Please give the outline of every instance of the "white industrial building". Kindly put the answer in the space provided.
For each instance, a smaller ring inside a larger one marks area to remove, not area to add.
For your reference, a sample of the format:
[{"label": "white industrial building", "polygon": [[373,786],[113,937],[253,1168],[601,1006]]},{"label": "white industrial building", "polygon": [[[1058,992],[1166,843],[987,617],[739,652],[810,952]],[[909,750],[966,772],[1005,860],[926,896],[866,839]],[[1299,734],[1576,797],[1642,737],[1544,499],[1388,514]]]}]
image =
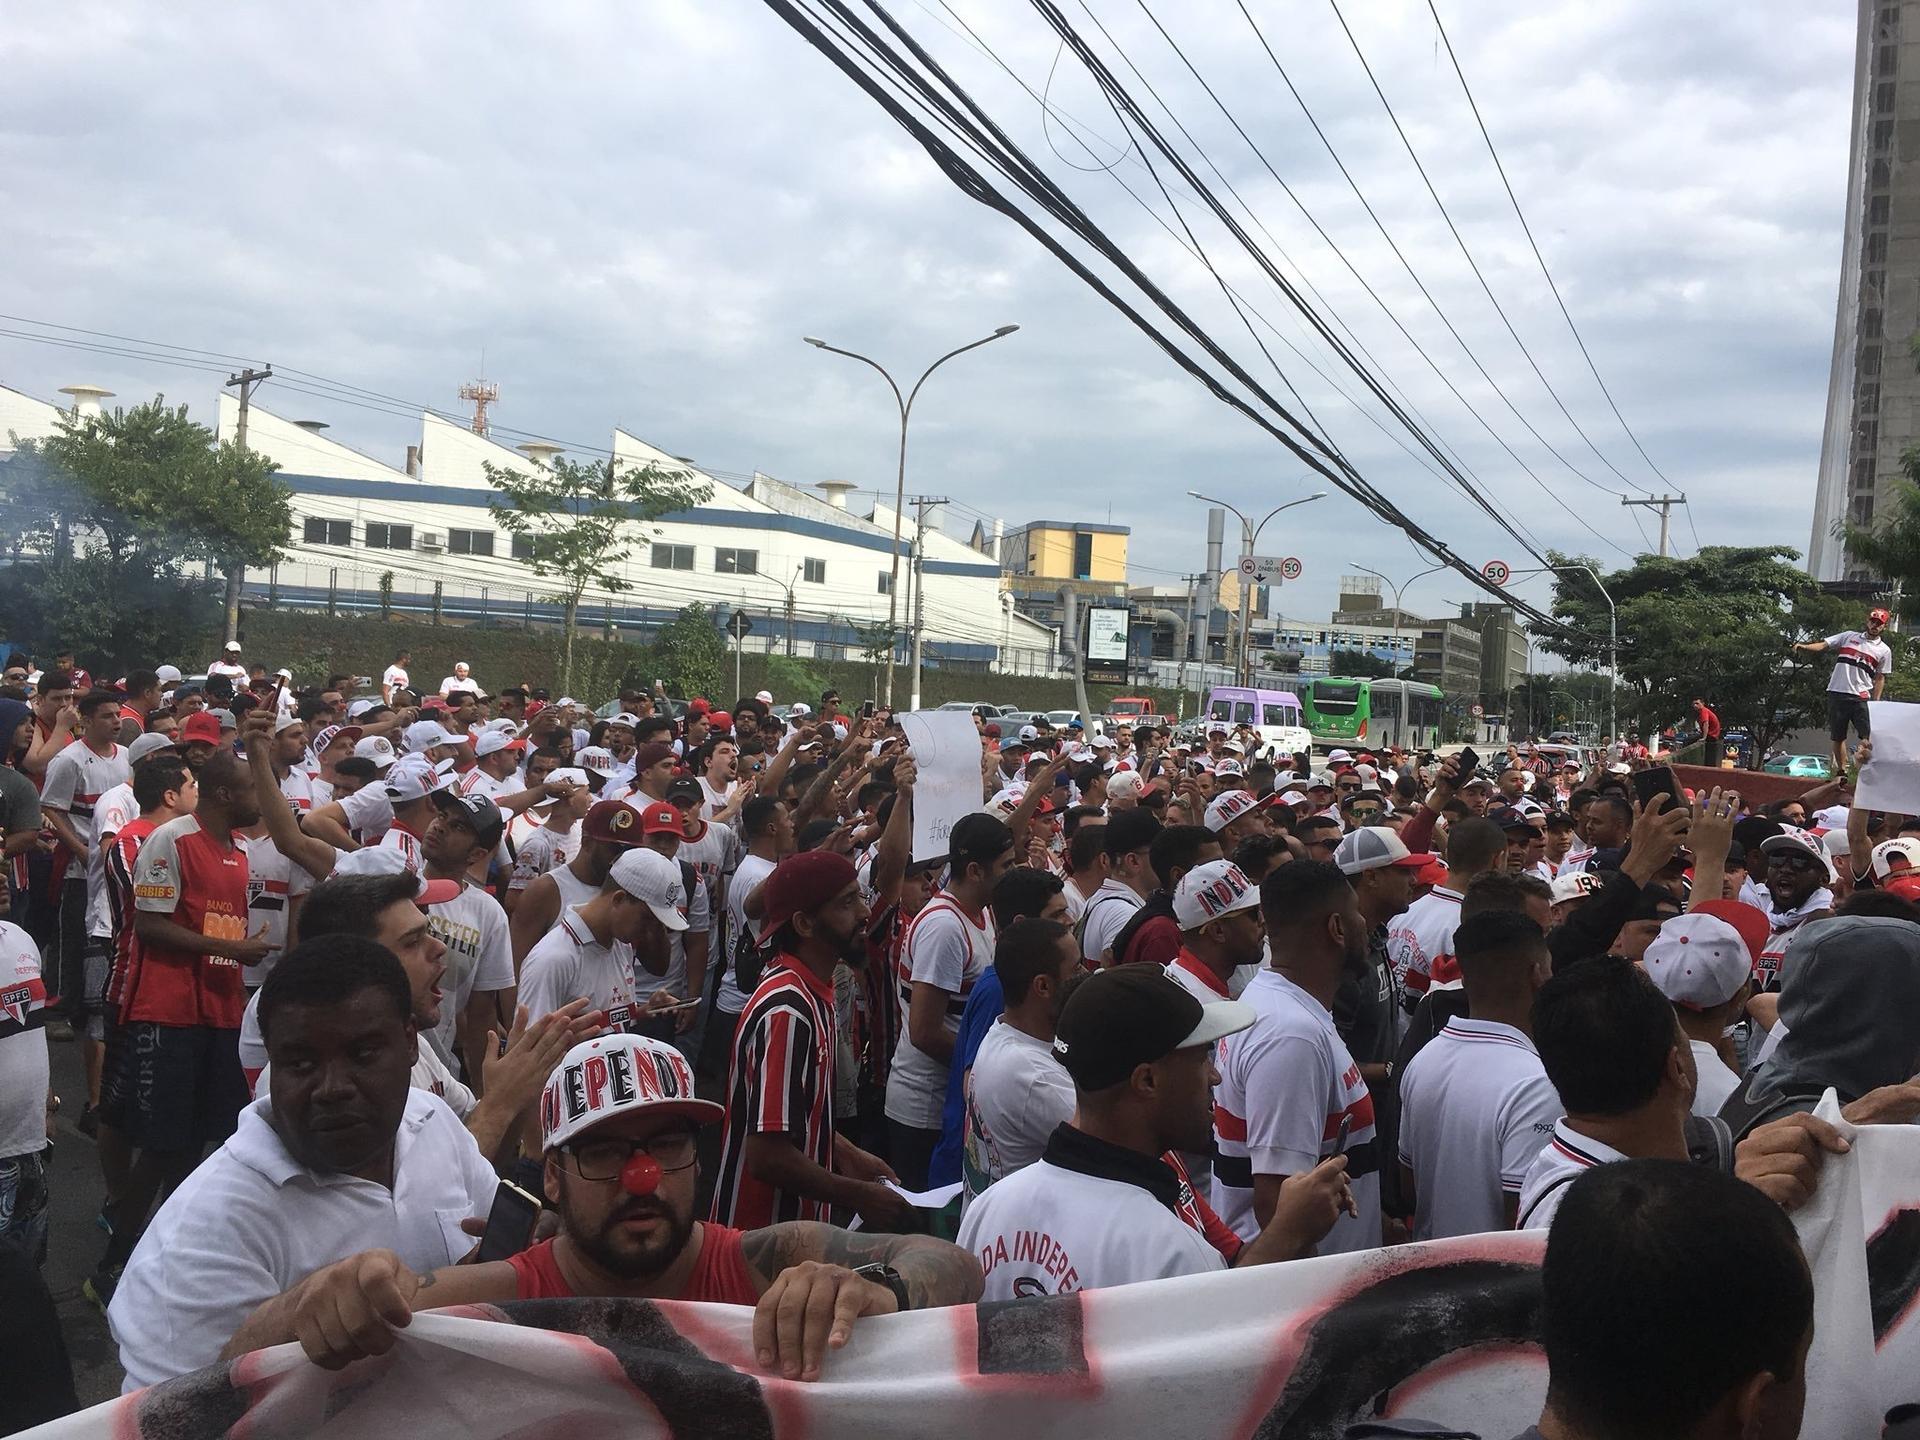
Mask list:
[{"label": "white industrial building", "polygon": [[[399,466],[388,465],[327,436],[324,425],[282,417],[263,404],[271,392],[256,396],[249,412],[248,445],[280,466],[278,478],[290,490],[294,519],[286,558],[270,571],[249,571],[245,592],[250,601],[346,612],[390,607],[398,613],[434,614],[452,623],[558,621],[550,590],[515,554],[516,538],[495,523],[484,465],[525,469],[547,462],[561,447],[537,442],[512,449],[430,412],[423,415],[421,437]],[[863,517],[848,506],[849,483],[828,481],[810,492],[758,473],[742,486],[729,485],[623,431],[614,430],[610,450],[622,462],[665,466],[711,486],[703,504],[652,522],[621,569],[630,589],[587,592],[579,622],[637,639],[690,603],[745,612],[752,626],[742,648],[841,658],[864,653],[857,627],[886,623],[893,512],[880,506]],[[927,527],[923,560],[925,660],[929,666],[1050,674],[1061,668],[1056,633],[1015,611],[995,558],[937,530],[937,519]],[[25,438],[51,434],[57,406],[0,386],[0,455],[9,428]],[[911,513],[903,519],[897,624],[909,629],[913,591],[909,557],[917,529]],[[217,430],[222,439],[234,436],[238,400],[220,395]],[[105,392],[73,386],[76,403],[86,405]]]}]

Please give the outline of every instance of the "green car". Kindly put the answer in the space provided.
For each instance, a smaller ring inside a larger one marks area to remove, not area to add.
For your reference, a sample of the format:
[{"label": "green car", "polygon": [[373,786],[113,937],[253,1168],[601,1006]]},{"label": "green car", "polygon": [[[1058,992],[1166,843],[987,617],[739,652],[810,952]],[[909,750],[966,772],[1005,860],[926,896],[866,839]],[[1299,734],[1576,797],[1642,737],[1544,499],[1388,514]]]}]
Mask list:
[{"label": "green car", "polygon": [[1827,757],[1801,754],[1776,756],[1766,761],[1762,767],[1764,773],[1823,780],[1831,777],[1831,764]]}]

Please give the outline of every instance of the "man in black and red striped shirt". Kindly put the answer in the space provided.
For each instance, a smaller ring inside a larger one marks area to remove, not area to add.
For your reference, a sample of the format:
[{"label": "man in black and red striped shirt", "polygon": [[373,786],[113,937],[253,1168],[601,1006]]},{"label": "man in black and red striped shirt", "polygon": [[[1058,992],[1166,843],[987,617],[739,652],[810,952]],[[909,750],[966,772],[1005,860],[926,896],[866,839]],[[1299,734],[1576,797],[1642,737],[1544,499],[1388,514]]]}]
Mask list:
[{"label": "man in black and red striped shirt", "polygon": [[711,1219],[746,1230],[788,1220],[828,1221],[834,1207],[858,1212],[869,1225],[894,1226],[907,1219],[911,1207],[881,1181],[898,1178],[885,1163],[836,1134],[833,1122],[835,1027],[833,974],[836,963],[863,964],[867,914],[852,863],[837,853],[810,850],[781,860],[763,884],[763,935],[773,957],[747,1002],[734,1034],[726,1102],[725,1132]]}]

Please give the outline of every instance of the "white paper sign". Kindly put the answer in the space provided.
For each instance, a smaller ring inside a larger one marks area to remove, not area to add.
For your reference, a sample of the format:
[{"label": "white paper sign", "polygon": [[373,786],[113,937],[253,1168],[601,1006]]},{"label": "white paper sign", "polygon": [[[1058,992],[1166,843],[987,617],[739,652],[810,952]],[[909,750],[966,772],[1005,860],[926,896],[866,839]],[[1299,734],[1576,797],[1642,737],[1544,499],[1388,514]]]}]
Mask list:
[{"label": "white paper sign", "polygon": [[918,767],[913,796],[912,860],[918,861],[947,854],[949,831],[961,816],[982,809],[982,741],[970,711],[912,711],[897,716]]},{"label": "white paper sign", "polygon": [[1869,701],[1869,712],[1872,734],[1872,759],[1859,773],[1855,803],[1862,808],[1902,814],[1920,814],[1920,704],[1890,701]]}]

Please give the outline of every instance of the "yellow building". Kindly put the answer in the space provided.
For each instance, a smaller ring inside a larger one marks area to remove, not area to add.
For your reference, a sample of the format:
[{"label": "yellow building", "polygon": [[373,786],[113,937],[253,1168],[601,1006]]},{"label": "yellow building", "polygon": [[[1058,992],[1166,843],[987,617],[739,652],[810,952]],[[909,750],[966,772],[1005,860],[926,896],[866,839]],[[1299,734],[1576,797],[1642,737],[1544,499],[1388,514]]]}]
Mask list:
[{"label": "yellow building", "polygon": [[1087,597],[1124,598],[1127,592],[1129,527],[1107,524],[1045,520],[1032,522],[1002,537],[1000,559],[1005,584],[1020,612],[1044,623],[1060,623],[1058,592],[1065,587]]}]

